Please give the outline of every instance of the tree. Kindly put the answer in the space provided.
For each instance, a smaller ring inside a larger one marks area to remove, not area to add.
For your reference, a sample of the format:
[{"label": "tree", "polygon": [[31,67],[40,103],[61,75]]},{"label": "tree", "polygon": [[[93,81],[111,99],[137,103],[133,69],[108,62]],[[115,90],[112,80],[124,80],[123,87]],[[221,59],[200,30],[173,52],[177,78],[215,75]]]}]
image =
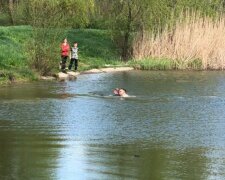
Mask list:
[{"label": "tree", "polygon": [[[103,6],[107,8],[102,9],[102,12],[98,12],[98,16],[102,14],[106,17],[112,31],[112,36],[114,40],[117,44],[121,51],[121,56],[123,60],[127,60],[132,57],[132,45],[134,37],[138,34],[143,34],[144,31],[151,31],[154,33],[162,31],[165,27],[174,25],[176,17],[179,17],[180,13],[185,12],[185,10],[189,9],[202,12],[203,15],[214,15],[220,11],[222,6],[223,0],[161,0],[155,1],[157,0],[107,0],[96,0],[96,4],[98,8]],[[105,15],[106,12],[110,15]]]},{"label": "tree", "polygon": [[113,38],[120,48],[121,52],[122,59],[126,61],[132,56],[132,52],[131,45],[134,37],[138,32],[155,27],[162,21],[161,17],[165,16],[166,12],[168,15],[167,4],[166,0],[157,1],[151,0],[142,0],[140,3],[140,0],[115,0],[112,2],[111,17],[111,26]]},{"label": "tree", "polygon": [[13,10],[14,12],[14,4],[13,0],[9,0],[8,4],[9,2],[8,6],[8,10],[10,19],[12,25],[14,25]]}]

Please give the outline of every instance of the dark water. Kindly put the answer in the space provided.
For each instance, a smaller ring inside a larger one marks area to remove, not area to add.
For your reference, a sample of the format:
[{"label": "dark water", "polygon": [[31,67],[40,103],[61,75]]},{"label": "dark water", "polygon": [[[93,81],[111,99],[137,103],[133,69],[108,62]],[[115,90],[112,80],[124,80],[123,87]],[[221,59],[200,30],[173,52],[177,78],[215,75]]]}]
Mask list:
[{"label": "dark water", "polygon": [[[80,75],[76,81],[68,82],[42,82],[31,84],[9,86],[0,88],[0,180],[23,179],[58,179],[63,180],[86,179],[151,179],[155,180],[168,179],[194,179],[198,180],[213,179],[225,179],[225,72],[144,72],[135,71],[110,74]],[[109,96],[114,87],[125,87],[130,95],[135,95],[136,97],[124,99]]]}]

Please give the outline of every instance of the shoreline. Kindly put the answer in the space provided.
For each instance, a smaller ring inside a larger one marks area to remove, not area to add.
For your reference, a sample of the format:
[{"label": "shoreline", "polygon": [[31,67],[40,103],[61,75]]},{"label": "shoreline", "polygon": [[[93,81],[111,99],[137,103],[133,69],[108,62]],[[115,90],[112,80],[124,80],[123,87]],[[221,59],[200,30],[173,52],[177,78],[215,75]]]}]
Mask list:
[{"label": "shoreline", "polygon": [[17,78],[10,80],[11,79],[7,79],[0,81],[0,86],[17,84],[21,84],[30,82],[45,81],[66,81],[75,80],[78,76],[87,74],[91,74],[110,73],[128,71],[134,70],[149,71],[199,71],[203,72],[208,71],[225,71],[222,69],[212,69],[202,70],[190,69],[186,69],[170,70],[172,69],[164,70],[154,70],[156,69],[148,70],[140,69],[130,66],[117,66],[115,67],[110,67],[96,68],[83,71],[79,72],[69,71],[66,73],[59,72],[54,74],[50,76],[43,76],[37,75],[37,78],[34,80],[26,78],[24,79],[20,79],[22,78],[16,79]]},{"label": "shoreline", "polygon": [[92,69],[80,72],[69,71],[66,73],[60,72],[52,76],[42,76],[41,75],[40,80],[44,80],[48,81],[57,80],[61,81],[66,80],[72,80],[76,79],[79,75],[90,74],[108,73],[114,72],[117,72],[130,71],[135,69],[132,67],[108,67],[106,68]]},{"label": "shoreline", "polygon": [[24,83],[42,81],[63,81],[72,80],[76,79],[79,75],[90,74],[107,73],[114,72],[118,72],[134,70],[135,68],[127,66],[122,66],[118,67],[106,67],[97,69],[92,69],[79,72],[69,71],[66,73],[60,72],[53,74],[49,76],[45,76],[37,75],[35,79],[36,80],[34,80],[27,78],[18,78],[20,79],[15,78],[11,79],[5,78],[5,79],[0,81],[0,88],[1,86],[10,85],[22,84]]}]

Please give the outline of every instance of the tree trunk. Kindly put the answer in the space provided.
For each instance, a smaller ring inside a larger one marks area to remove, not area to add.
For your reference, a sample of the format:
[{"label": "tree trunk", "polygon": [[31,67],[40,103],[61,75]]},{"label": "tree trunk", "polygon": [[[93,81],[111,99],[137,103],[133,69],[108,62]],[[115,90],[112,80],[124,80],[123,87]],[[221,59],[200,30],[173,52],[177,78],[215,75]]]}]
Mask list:
[{"label": "tree trunk", "polygon": [[13,18],[14,5],[13,0],[9,0],[8,8],[9,10],[9,15],[11,24],[14,25],[14,16]]},{"label": "tree trunk", "polygon": [[129,46],[129,42],[131,30],[132,17],[131,12],[132,14],[131,10],[130,1],[128,3],[128,13],[127,28],[125,33],[123,47],[122,52],[122,56],[123,60],[127,61],[128,60],[130,56],[129,51],[130,47]]},{"label": "tree trunk", "polygon": [[129,59],[129,43],[128,45],[129,41],[129,36],[130,36],[129,32],[126,32],[126,33],[124,37],[124,43],[122,53],[122,57],[124,61],[125,59],[125,61]]}]

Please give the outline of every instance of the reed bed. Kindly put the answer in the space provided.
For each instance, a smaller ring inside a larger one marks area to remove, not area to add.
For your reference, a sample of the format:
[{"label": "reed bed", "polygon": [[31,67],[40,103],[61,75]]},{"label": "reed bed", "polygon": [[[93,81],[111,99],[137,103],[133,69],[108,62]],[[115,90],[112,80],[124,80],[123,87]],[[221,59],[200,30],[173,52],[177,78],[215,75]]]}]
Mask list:
[{"label": "reed bed", "polygon": [[179,69],[199,69],[199,68],[204,70],[209,69],[225,69],[225,16],[223,15],[216,17],[218,18],[202,17],[196,13],[184,13],[176,22],[174,26],[164,28],[161,32],[159,31],[156,33],[145,32],[137,36],[134,42],[133,47],[133,53],[134,59],[140,60],[149,58],[158,59],[159,62],[161,58],[162,59],[170,59],[173,63],[174,68]]}]

